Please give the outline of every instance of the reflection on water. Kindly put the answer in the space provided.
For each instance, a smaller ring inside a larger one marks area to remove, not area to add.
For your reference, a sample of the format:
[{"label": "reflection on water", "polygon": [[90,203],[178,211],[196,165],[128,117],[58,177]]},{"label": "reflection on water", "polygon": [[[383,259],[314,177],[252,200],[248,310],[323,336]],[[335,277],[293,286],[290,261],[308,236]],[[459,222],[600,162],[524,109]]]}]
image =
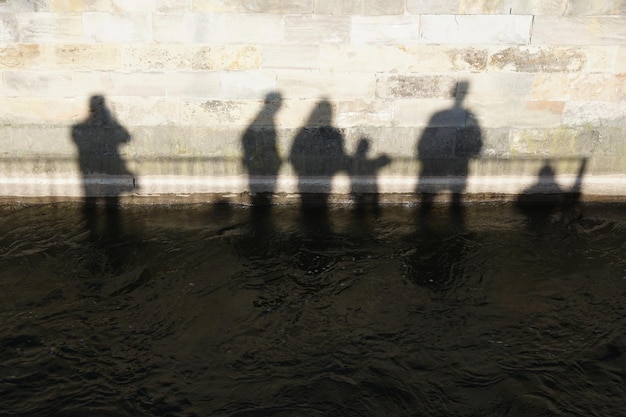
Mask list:
[{"label": "reflection on water", "polygon": [[442,416],[610,416],[623,414],[626,371],[626,217],[623,206],[583,207],[575,218],[552,212],[542,228],[532,227],[524,215],[506,206],[468,207],[463,228],[450,225],[449,211],[435,207],[428,213],[429,225],[425,230],[413,208],[384,207],[370,218],[359,216],[356,223],[349,207],[329,210],[330,233],[312,234],[303,229],[298,208],[276,207],[269,227],[256,228],[246,207],[127,207],[122,211],[119,237],[94,241],[84,226],[79,205],[61,204],[0,210],[0,414],[15,416]]}]

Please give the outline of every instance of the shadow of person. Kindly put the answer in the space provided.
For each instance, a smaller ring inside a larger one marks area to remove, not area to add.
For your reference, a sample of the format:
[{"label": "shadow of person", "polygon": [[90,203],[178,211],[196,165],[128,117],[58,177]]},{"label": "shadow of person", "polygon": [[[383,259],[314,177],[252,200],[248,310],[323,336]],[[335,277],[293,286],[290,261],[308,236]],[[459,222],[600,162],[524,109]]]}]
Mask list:
[{"label": "shadow of person", "polygon": [[277,137],[275,117],[282,104],[282,98],[279,92],[273,92],[266,95],[263,107],[248,127],[242,136],[243,164],[248,173],[248,182],[251,195],[252,213],[251,219],[253,227],[258,230],[267,228],[273,196],[276,186],[276,179],[282,162],[277,149]]},{"label": "shadow of person", "polygon": [[527,218],[531,229],[540,229],[551,221],[552,217],[557,211],[561,212],[560,220],[569,223],[575,218],[581,216],[575,209],[580,198],[584,174],[586,170],[587,158],[582,158],[575,182],[569,190],[564,189],[557,183],[554,170],[549,161],[546,160],[538,173],[538,177],[536,183],[524,190],[518,197],[515,204],[518,210],[524,214]]},{"label": "shadow of person", "polygon": [[328,206],[333,176],[339,172],[347,169],[348,158],[344,149],[344,137],[338,129],[332,126],[333,114],[331,103],[327,100],[321,100],[315,107],[305,125],[299,130],[294,139],[290,152],[289,160],[298,177],[298,188],[301,204],[301,216],[304,228],[312,233],[326,233],[330,231]]},{"label": "shadow of person", "polygon": [[[118,237],[121,232],[121,222],[119,210],[119,197],[121,193],[133,191],[136,185],[134,176],[128,169],[125,162],[120,154],[119,147],[123,144],[130,142],[131,137],[126,129],[115,121],[105,103],[104,96],[94,95],[89,99],[89,114],[86,120],[72,127],[72,139],[78,150],[78,162],[82,177],[84,195],[83,210],[84,221],[92,239],[98,239],[102,237],[113,238]],[[98,225],[98,204],[104,202],[104,225]]]},{"label": "shadow of person", "polygon": [[383,167],[389,164],[392,160],[385,154],[381,155],[371,160],[368,156],[370,148],[370,140],[366,138],[361,138],[358,143],[355,153],[351,158],[348,170],[350,177],[350,190],[353,201],[355,205],[355,215],[362,216],[369,212],[377,215],[379,212],[379,194],[377,180],[378,171]]},{"label": "shadow of person", "polygon": [[417,158],[421,165],[416,192],[421,196],[419,222],[426,227],[436,196],[447,191],[451,194],[451,220],[454,226],[464,227],[464,211],[462,198],[466,189],[470,161],[479,156],[482,149],[482,136],[480,127],[476,124],[477,117],[463,106],[463,101],[469,90],[469,83],[465,81],[459,81],[453,93],[456,102],[452,108],[437,112],[430,118],[429,122],[417,144]]}]

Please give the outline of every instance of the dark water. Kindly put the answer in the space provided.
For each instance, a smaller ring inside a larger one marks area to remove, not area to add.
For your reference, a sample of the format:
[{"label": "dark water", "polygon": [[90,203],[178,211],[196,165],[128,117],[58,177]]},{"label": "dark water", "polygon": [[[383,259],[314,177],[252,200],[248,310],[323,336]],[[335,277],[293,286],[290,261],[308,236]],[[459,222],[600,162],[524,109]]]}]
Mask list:
[{"label": "dark water", "polygon": [[115,216],[100,212],[94,222],[84,222],[79,205],[55,205],[0,209],[0,416],[621,416],[626,412],[626,206],[583,207],[566,213],[540,213],[532,219],[508,206],[473,206],[460,217],[443,208],[435,208],[426,219],[413,207],[387,207],[377,214],[355,215],[348,207],[302,216],[296,207],[274,208],[269,218],[248,208],[222,206],[164,207],[128,207]]}]

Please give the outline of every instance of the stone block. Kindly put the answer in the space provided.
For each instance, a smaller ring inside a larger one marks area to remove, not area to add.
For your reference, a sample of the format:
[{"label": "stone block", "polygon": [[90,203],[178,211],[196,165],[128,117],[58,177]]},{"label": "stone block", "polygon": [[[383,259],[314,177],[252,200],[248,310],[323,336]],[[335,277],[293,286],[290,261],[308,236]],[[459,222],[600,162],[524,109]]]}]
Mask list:
[{"label": "stone block", "polygon": [[369,153],[372,157],[376,157],[382,154],[386,154],[395,160],[405,158],[414,159],[416,150],[416,141],[418,134],[418,130],[413,128],[401,127],[383,127],[363,125],[345,130],[345,144],[346,152],[350,154],[355,154],[359,140],[366,139],[370,144]]},{"label": "stone block", "polygon": [[369,126],[388,126],[392,120],[394,111],[394,104],[392,101],[370,100],[353,100],[349,101],[340,101],[338,102],[336,123],[338,127]]},{"label": "stone block", "polygon": [[510,0],[510,14],[535,15],[548,15],[561,16],[565,11],[567,0],[553,0],[549,1],[541,0]]},{"label": "stone block", "polygon": [[113,11],[113,6],[114,0],[85,0],[84,5],[85,11],[94,12],[109,12]]},{"label": "stone block", "polygon": [[456,81],[455,77],[451,75],[388,75],[378,75],[376,79],[376,97],[385,99],[402,98],[450,98],[454,96]]},{"label": "stone block", "polygon": [[362,15],[364,10],[363,5],[363,0],[344,1],[328,0],[315,0],[315,5],[314,13],[322,15],[341,15],[345,16],[356,15]]},{"label": "stone block", "polygon": [[153,18],[153,39],[158,42],[209,43],[217,43],[230,44],[234,43],[251,44],[281,43],[283,39],[283,25],[282,16],[271,14],[240,14],[232,13],[228,14],[172,13],[154,13]]},{"label": "stone block", "polygon": [[158,12],[186,12],[191,11],[191,0],[155,0],[155,10]]},{"label": "stone block", "polygon": [[25,126],[13,126],[11,130],[12,144],[11,149],[14,156],[24,156],[26,157],[56,155],[62,155],[69,156],[75,159],[75,150],[71,143],[69,129],[65,126],[43,125],[27,125]]},{"label": "stone block", "polygon": [[368,15],[376,16],[381,15],[403,15],[405,8],[405,0],[363,0],[363,14]]},{"label": "stone block", "polygon": [[295,70],[277,71],[277,87],[283,94],[286,98],[301,98],[324,97],[348,99],[369,99],[374,98],[375,79],[373,74],[363,73],[338,73],[306,72]]},{"label": "stone block", "polygon": [[154,11],[155,1],[153,0],[135,0],[131,1],[125,0],[111,0],[112,6],[112,11],[116,13],[123,13],[146,12],[150,12]]},{"label": "stone block", "polygon": [[507,126],[502,128],[481,128],[480,132],[482,143],[480,150],[480,156],[484,158],[507,158],[510,154],[510,143],[509,132],[510,130]]},{"label": "stone block", "polygon": [[177,72],[166,74],[157,74],[161,76],[165,76],[164,85],[168,97],[188,97],[221,98],[222,85],[220,72]]},{"label": "stone block", "polygon": [[83,12],[85,9],[85,2],[82,0],[48,0],[48,10],[55,12]]},{"label": "stone block", "polygon": [[111,44],[63,44],[57,45],[55,44],[45,48],[50,50],[49,64],[57,68],[77,70],[87,70],[110,71],[120,69],[121,61],[121,54],[119,45]]},{"label": "stone block", "polygon": [[524,129],[511,129],[510,134],[511,152],[511,156],[540,157],[546,158],[577,157],[582,155],[577,144],[579,137],[579,131],[575,129],[560,127],[552,129],[538,129],[534,128]]},{"label": "stone block", "polygon": [[421,42],[419,41],[420,16],[351,16],[350,43],[357,44],[386,44],[401,45]]},{"label": "stone block", "polygon": [[34,12],[43,9],[45,10],[45,5],[41,3],[27,0],[4,0],[0,2],[0,13]]},{"label": "stone block", "polygon": [[441,14],[462,15],[476,15],[499,14],[509,14],[510,10],[510,4],[511,0],[407,0],[406,8],[409,13],[419,15]]},{"label": "stone block", "polygon": [[619,71],[615,66],[618,60],[619,46],[615,45],[608,46],[586,46],[582,47],[586,58],[586,62],[582,69],[583,72],[588,72],[592,73],[601,72],[615,73],[626,72],[624,71]]},{"label": "stone block", "polygon": [[486,68],[487,50],[472,47],[460,48],[429,45],[409,45],[403,46],[381,45],[322,45],[321,50],[321,68],[328,71],[394,72],[402,73],[411,72],[455,72],[459,71],[470,72],[482,71]]},{"label": "stone block", "polygon": [[626,15],[626,2],[623,0],[604,0],[600,1],[580,0],[567,0],[567,6],[565,12],[566,15],[586,15],[590,16],[609,15]]},{"label": "stone block", "polygon": [[49,71],[45,72],[17,71],[6,71],[2,73],[2,95],[12,97],[70,97],[73,95],[72,86],[72,77],[70,73],[57,73]]},{"label": "stone block", "polygon": [[320,66],[320,45],[304,45],[284,44],[282,45],[264,45],[262,48],[262,68],[287,69],[318,69]]},{"label": "stone block", "polygon": [[463,108],[454,108],[454,100],[437,98],[431,98],[429,99],[412,99],[394,100],[393,122],[393,126],[420,127],[462,127],[466,125],[467,111]]},{"label": "stone block", "polygon": [[262,101],[258,100],[182,100],[180,104],[180,124],[183,126],[232,126],[244,130],[253,120],[262,107]]},{"label": "stone block", "polygon": [[553,74],[536,74],[533,89],[532,97],[537,100],[586,101],[614,101],[623,100],[626,95],[626,75],[602,74],[593,73],[589,74],[579,73]]},{"label": "stone block", "polygon": [[491,99],[484,101],[470,101],[466,106],[472,111],[473,117],[468,117],[468,124],[474,124],[482,127],[489,128],[524,127],[553,127],[561,125],[563,103],[558,103],[545,102],[530,102],[513,98],[496,101]]},{"label": "stone block", "polygon": [[276,76],[273,72],[261,71],[247,71],[243,72],[221,72],[221,97],[229,99],[262,99],[268,93],[276,90]]},{"label": "stone block", "polygon": [[68,98],[32,97],[10,97],[2,96],[0,99],[0,123],[13,125],[20,124],[38,124],[69,125],[75,123],[86,115],[86,108],[83,100]]},{"label": "stone block", "polygon": [[313,13],[314,7],[314,0],[193,0],[193,11],[198,12],[221,13],[268,13],[291,14],[309,14]]},{"label": "stone block", "polygon": [[302,15],[289,15],[284,17],[285,33],[285,40],[291,43],[307,44],[324,42],[333,43],[346,43],[350,38],[350,18],[342,16]]},{"label": "stone block", "polygon": [[19,13],[17,17],[19,28],[20,41],[23,43],[61,43],[84,42],[83,21],[80,13]]},{"label": "stone block", "polygon": [[85,30],[85,36],[88,40],[96,42],[148,42],[152,40],[152,24],[150,14],[144,13],[116,13],[88,12],[83,14],[83,18]]},{"label": "stone block", "polygon": [[15,14],[11,13],[0,13],[0,43],[5,44],[11,44],[17,42],[19,39],[19,32],[17,20]]},{"label": "stone block", "polygon": [[422,15],[420,21],[420,41],[424,43],[449,44],[526,44],[530,41],[531,26],[533,21],[533,16],[513,15]]},{"label": "stone block", "polygon": [[488,67],[490,71],[502,71],[525,72],[533,73],[538,72],[576,72],[581,70],[586,63],[586,55],[582,49],[577,47],[548,47],[526,46],[513,46],[504,48],[497,48],[490,53]]},{"label": "stone block", "polygon": [[119,123],[126,123],[133,126],[166,126],[179,124],[179,101],[175,99],[156,97],[121,97],[112,97],[108,100],[112,111]]},{"label": "stone block", "polygon": [[610,102],[592,102],[568,101],[565,105],[563,113],[563,123],[567,125],[576,126],[586,125],[599,126],[622,126],[626,125],[626,101]]},{"label": "stone block", "polygon": [[39,44],[20,44],[16,43],[14,44],[4,45],[0,44],[0,68],[26,68],[35,67],[41,65],[41,59],[42,51]]},{"label": "stone block", "polygon": [[133,71],[176,70],[238,70],[255,69],[259,67],[261,62],[261,51],[259,47],[239,45],[221,45],[209,46],[194,44],[190,45],[170,44],[133,44],[123,46],[122,52],[124,68]]},{"label": "stone block", "polygon": [[535,16],[534,21],[532,38],[530,42],[531,45],[561,45],[566,38],[569,45],[605,45],[626,44],[626,15],[620,16],[576,17],[552,16]]},{"label": "stone block", "polygon": [[74,91],[76,95],[86,97],[96,94],[100,94],[112,96],[139,96],[144,97],[165,96],[169,88],[176,84],[180,77],[184,77],[184,74],[140,73],[103,72],[77,71],[73,73],[74,85]]},{"label": "stone block", "polygon": [[503,73],[489,72],[484,73],[467,74],[463,77],[467,87],[462,87],[466,90],[461,92],[470,99],[478,99],[483,101],[492,100],[498,101],[512,98],[516,100],[522,99],[529,100],[533,89],[533,83],[536,75],[528,73]]},{"label": "stone block", "polygon": [[623,46],[619,46],[619,48],[617,52],[617,57],[615,61],[614,73],[621,74],[622,74],[626,73],[626,45],[621,45]]}]

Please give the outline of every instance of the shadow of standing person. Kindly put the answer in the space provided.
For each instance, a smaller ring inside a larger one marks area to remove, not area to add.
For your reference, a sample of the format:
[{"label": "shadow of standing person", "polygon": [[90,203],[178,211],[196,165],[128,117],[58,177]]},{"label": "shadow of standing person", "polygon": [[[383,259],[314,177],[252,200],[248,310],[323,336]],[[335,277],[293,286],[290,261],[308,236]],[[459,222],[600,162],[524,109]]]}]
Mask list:
[{"label": "shadow of standing person", "polygon": [[340,130],[332,126],[333,116],[332,106],[330,102],[324,99],[317,103],[305,125],[298,132],[294,139],[290,153],[290,161],[298,177],[298,191],[300,196],[302,220],[304,228],[314,234],[321,234],[330,232],[328,206],[333,176],[342,170],[346,170],[348,160],[344,148],[344,138]]},{"label": "shadow of standing person", "polygon": [[266,95],[263,107],[245,131],[242,137],[243,163],[248,173],[248,182],[251,195],[252,213],[251,219],[253,228],[257,230],[265,229],[269,218],[273,196],[276,186],[276,179],[282,162],[278,152],[276,141],[277,137],[275,117],[281,106],[282,98],[279,92],[273,92]]},{"label": "shadow of standing person", "polygon": [[361,138],[358,143],[356,151],[350,162],[348,172],[350,176],[351,190],[350,190],[355,206],[355,214],[360,217],[364,215],[369,211],[375,215],[379,214],[379,196],[377,180],[377,175],[379,170],[390,163],[391,159],[385,154],[381,155],[374,159],[369,159],[368,155],[370,148],[370,140],[366,138]]},{"label": "shadow of standing person", "polygon": [[429,215],[432,209],[435,198],[440,193],[447,192],[451,194],[451,220],[454,226],[464,227],[464,211],[462,199],[466,189],[470,161],[479,156],[482,148],[482,136],[480,126],[467,123],[475,123],[476,117],[467,109],[463,107],[463,101],[468,92],[469,85],[468,81],[459,81],[453,92],[455,102],[453,107],[436,113],[431,117],[417,145],[417,157],[421,165],[416,192],[421,195],[420,212],[420,222],[423,226],[427,226]]},{"label": "shadow of standing person", "polygon": [[[104,96],[95,95],[90,98],[89,105],[89,115],[85,121],[72,127],[72,138],[78,150],[78,157],[79,167],[82,174],[84,196],[83,209],[84,219],[91,238],[96,239],[103,237],[112,238],[118,237],[121,232],[121,225],[119,209],[119,197],[121,193],[133,191],[136,185],[134,176],[128,169],[125,162],[120,154],[119,147],[129,142],[131,138],[127,130],[115,121],[105,103]],[[104,231],[98,223],[98,202],[104,202]]]}]

